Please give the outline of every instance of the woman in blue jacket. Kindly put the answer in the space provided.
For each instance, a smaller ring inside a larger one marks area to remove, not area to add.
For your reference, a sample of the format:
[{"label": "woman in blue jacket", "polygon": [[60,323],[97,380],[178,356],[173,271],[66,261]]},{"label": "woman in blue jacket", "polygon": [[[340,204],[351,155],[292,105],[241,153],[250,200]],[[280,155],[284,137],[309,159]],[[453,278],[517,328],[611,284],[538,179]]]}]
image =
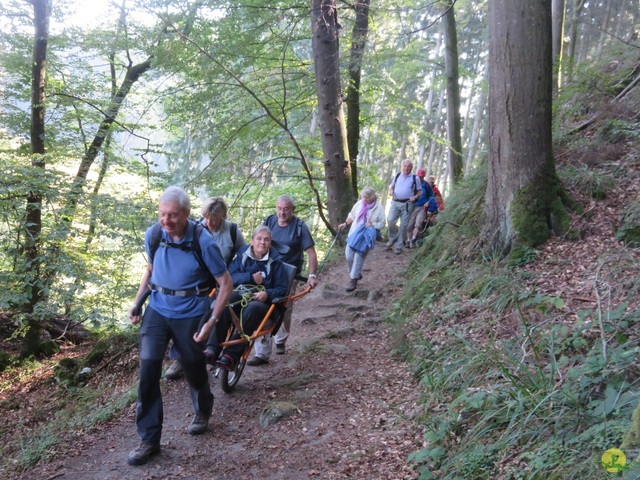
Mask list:
[{"label": "woman in blue jacket", "polygon": [[[273,299],[286,296],[288,291],[287,274],[278,252],[271,245],[271,233],[269,228],[263,224],[254,229],[249,245],[242,247],[237,253],[229,268],[229,272],[233,281],[234,287],[245,286],[254,291],[251,301],[242,308],[240,302],[243,294],[235,289],[229,300],[235,312],[242,321],[243,332],[247,335],[251,335],[259,325],[270,306]],[[209,338],[205,352],[208,361],[226,369],[233,369],[245,348],[244,344],[233,345],[225,348],[224,352],[218,360],[221,350],[219,344],[225,340],[227,332],[233,321],[229,309],[225,309],[223,313],[218,320]]]}]

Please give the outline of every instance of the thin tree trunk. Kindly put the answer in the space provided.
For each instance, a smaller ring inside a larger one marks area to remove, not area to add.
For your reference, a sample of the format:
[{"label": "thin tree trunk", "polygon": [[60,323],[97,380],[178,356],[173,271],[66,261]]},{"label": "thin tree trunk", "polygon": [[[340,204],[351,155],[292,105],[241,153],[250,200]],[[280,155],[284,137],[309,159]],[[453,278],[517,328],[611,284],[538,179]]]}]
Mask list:
[{"label": "thin tree trunk", "polygon": [[487,90],[483,87],[478,98],[476,106],[475,117],[470,140],[469,142],[468,149],[467,158],[465,166],[465,174],[469,173],[474,158],[476,153],[476,149],[484,118],[484,114],[486,109],[486,98]]},{"label": "thin tree trunk", "polygon": [[448,156],[450,173],[453,186],[461,181],[463,176],[463,167],[460,112],[460,96],[459,77],[457,35],[453,4],[447,8],[443,19],[445,54],[445,65],[447,84],[447,127],[449,146],[449,151]]},{"label": "thin tree trunk", "polygon": [[71,224],[75,215],[77,205],[82,195],[88,174],[119,112],[122,105],[133,85],[145,72],[151,68],[151,57],[143,62],[129,67],[124,79],[112,101],[88,150],[83,157],[81,161],[67,199],[66,205],[63,217],[63,229],[64,237],[70,233]]},{"label": "thin tree trunk", "polygon": [[351,172],[347,142],[346,125],[344,117],[339,64],[339,25],[337,16],[338,12],[335,0],[311,0],[312,18],[312,45],[314,57],[319,116],[324,156],[324,167],[327,190],[327,208],[330,222],[333,226],[341,223],[347,216],[354,202],[354,198],[351,180]]},{"label": "thin tree trunk", "polygon": [[554,70],[555,78],[553,84],[554,92],[557,92],[561,88],[562,82],[562,59],[564,42],[565,12],[565,0],[552,0],[552,60],[555,66]]},{"label": "thin tree trunk", "polygon": [[432,175],[432,167],[434,160],[436,152],[436,148],[438,144],[437,139],[438,139],[441,126],[442,117],[441,114],[444,103],[445,90],[443,88],[440,93],[437,111],[433,131],[431,144],[429,157],[427,167],[427,177]]},{"label": "thin tree trunk", "polygon": [[349,156],[351,167],[351,180],[354,198],[358,196],[358,161],[360,134],[360,89],[362,69],[362,60],[366,44],[368,33],[369,11],[370,0],[357,0],[354,5],[356,16],[352,34],[351,54],[349,64],[349,79],[346,102],[347,108],[347,142],[349,150]]},{"label": "thin tree trunk", "polygon": [[568,54],[565,60],[568,65],[564,76],[570,81],[572,78],[572,74],[576,60],[576,54],[578,35],[579,20],[581,12],[586,0],[574,0],[573,2],[569,36],[569,44]]},{"label": "thin tree trunk", "polygon": [[[27,315],[28,326],[22,345],[22,355],[27,356],[38,352],[40,348],[40,325],[33,315],[36,304],[41,301],[45,301],[47,297],[45,285],[46,275],[42,258],[42,206],[43,196],[42,192],[33,190],[28,193],[26,205],[25,246],[25,257],[24,270],[25,282],[30,288],[28,300],[21,308]],[[31,105],[31,165],[44,176],[46,166],[45,147],[45,103],[46,99],[45,90],[51,3],[47,0],[33,0],[34,22],[34,42],[32,62]]]},{"label": "thin tree trunk", "polygon": [[613,0],[606,0],[606,8],[605,17],[600,26],[600,33],[595,55],[594,56],[596,60],[600,59],[603,48],[607,38],[609,34],[609,26],[611,22],[611,18],[613,5]]}]

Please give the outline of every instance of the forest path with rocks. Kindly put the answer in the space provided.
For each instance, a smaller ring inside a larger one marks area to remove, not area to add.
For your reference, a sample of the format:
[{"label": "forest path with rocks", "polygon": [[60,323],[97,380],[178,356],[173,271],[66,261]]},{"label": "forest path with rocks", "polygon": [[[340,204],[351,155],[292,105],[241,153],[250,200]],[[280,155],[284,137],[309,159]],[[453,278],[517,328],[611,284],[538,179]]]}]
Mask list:
[{"label": "forest path with rocks", "polygon": [[404,272],[414,252],[406,250],[400,255],[385,251],[381,242],[368,256],[358,289],[351,293],[344,292],[348,279],[344,258],[330,265],[321,273],[319,285],[311,293],[295,302],[292,331],[285,355],[273,355],[269,364],[255,367],[247,366],[234,392],[230,394],[223,393],[216,378],[212,378],[212,390],[215,396],[214,412],[209,423],[209,429],[203,436],[191,436],[186,433],[193,414],[185,380],[162,380],[164,419],[161,453],[141,467],[128,466],[126,455],[140,443],[134,425],[135,403],[117,417],[91,431],[69,436],[69,442],[52,458],[39,464],[18,478],[25,479],[167,479],[172,478],[255,479],[403,479],[416,478],[416,473],[406,464],[407,456],[422,446],[422,431],[414,420],[417,414],[417,388],[406,365],[391,358],[390,336],[383,321],[386,310],[400,296]]}]

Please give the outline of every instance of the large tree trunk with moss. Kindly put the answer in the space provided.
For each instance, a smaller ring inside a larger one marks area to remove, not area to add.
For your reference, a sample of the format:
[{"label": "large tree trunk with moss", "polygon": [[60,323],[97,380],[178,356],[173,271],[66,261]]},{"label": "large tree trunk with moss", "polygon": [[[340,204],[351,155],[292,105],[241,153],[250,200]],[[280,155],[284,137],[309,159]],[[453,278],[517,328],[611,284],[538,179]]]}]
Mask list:
[{"label": "large tree trunk with moss", "polygon": [[344,221],[354,202],[354,198],[351,182],[351,171],[347,146],[346,126],[344,117],[339,65],[339,26],[337,18],[337,8],[335,0],[311,0],[312,16],[312,44],[314,56],[318,103],[319,121],[321,131],[324,156],[325,179],[327,187],[327,207],[331,224],[336,225]]},{"label": "large tree trunk with moss", "polygon": [[493,0],[489,5],[490,46],[489,61],[489,109],[490,121],[488,182],[486,196],[487,220],[485,234],[486,245],[492,250],[507,253],[515,246],[535,246],[544,242],[549,236],[552,229],[562,230],[567,220],[567,214],[561,202],[552,149],[552,64],[551,41],[551,0],[532,0],[515,2],[511,0]]}]

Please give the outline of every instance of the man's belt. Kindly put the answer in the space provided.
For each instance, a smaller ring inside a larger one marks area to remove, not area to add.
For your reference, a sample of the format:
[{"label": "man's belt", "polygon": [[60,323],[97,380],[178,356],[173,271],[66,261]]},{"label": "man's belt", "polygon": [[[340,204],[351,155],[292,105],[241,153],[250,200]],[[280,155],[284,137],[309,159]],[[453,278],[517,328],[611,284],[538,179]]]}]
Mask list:
[{"label": "man's belt", "polygon": [[409,198],[400,200],[402,199],[400,199],[394,198],[393,201],[401,203],[405,203],[409,201],[411,199]]},{"label": "man's belt", "polygon": [[194,288],[185,290],[174,290],[159,286],[149,282],[148,286],[151,290],[158,291],[164,294],[182,297],[201,296],[206,296],[212,291],[212,287],[208,285],[204,285],[198,286]]}]

